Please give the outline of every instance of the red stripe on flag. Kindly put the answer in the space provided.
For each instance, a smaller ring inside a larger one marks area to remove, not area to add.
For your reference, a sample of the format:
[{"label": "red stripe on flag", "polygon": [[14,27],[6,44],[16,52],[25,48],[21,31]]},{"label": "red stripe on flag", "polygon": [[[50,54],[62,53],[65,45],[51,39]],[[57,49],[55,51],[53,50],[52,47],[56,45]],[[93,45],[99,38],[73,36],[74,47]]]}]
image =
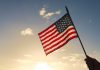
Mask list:
[{"label": "red stripe on flag", "polygon": [[[55,39],[56,42],[57,40],[58,39],[59,39],[68,33],[69,31],[74,29],[75,28],[70,28],[72,29],[69,29],[62,35],[60,37]],[[59,33],[55,35],[55,36],[44,42],[42,43],[44,44],[48,42],[53,39],[59,35],[61,35]],[[74,31],[68,34],[68,35],[72,34],[74,32],[75,33],[77,31]],[[52,42],[54,42],[53,40]],[[46,39],[47,39],[47,38],[46,37]],[[42,41],[43,41],[43,40],[42,39]]]},{"label": "red stripe on flag", "polygon": [[58,31],[56,30],[51,34],[46,36],[45,38],[41,39],[41,41],[43,41],[54,34],[55,33]]},{"label": "red stripe on flag", "polygon": [[[45,47],[44,48],[57,41],[62,38],[63,38],[63,36],[68,35],[65,37],[64,40],[69,36],[72,34],[76,33],[74,30],[74,33],[70,33],[67,35],[68,31],[67,33],[67,30],[65,33],[60,36],[61,37],[56,38],[48,44],[44,46]],[[42,44],[44,45],[44,43]],[[48,42],[47,41],[47,43],[48,43]]]},{"label": "red stripe on flag", "polygon": [[38,34],[40,35],[45,32],[49,29],[55,25],[53,24],[47,28]]},{"label": "red stripe on flag", "polygon": [[[54,49],[46,53],[46,55],[47,55],[58,49],[62,47],[66,44],[71,40],[75,38],[77,38],[77,36],[72,36],[74,37],[69,38],[66,42],[61,45],[60,45]],[[45,50],[45,52],[46,52],[46,51]]]},{"label": "red stripe on flag", "polygon": [[[56,28],[54,28],[50,30],[43,35],[39,37],[41,38],[50,33],[56,29]],[[56,30],[56,31],[57,31],[58,30]]]},{"label": "red stripe on flag", "polygon": [[[60,43],[64,41],[66,41],[66,39],[68,36],[68,34],[65,38],[59,41],[55,44],[50,47],[49,46],[46,50],[45,48],[50,45],[51,45],[51,43],[47,45],[43,47],[45,50],[46,51],[52,48]],[[58,38],[52,42],[53,43],[61,38]],[[72,35],[72,37],[73,37],[73,36]]]}]

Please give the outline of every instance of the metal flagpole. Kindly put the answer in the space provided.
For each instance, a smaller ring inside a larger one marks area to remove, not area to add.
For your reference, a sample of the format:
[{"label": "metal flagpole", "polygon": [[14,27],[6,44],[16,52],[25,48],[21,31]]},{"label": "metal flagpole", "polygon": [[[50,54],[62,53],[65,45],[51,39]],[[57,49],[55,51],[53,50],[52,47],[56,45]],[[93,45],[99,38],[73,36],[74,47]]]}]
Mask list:
[{"label": "metal flagpole", "polygon": [[[72,22],[74,27],[75,27],[76,33],[77,33],[78,39],[79,39],[80,43],[84,52],[85,56],[87,57],[87,53],[86,53],[85,49],[79,36],[79,35],[73,22],[73,20]],[[69,11],[68,9],[67,6],[65,6],[66,10],[69,16],[70,16]],[[71,17],[70,17],[71,18]],[[72,19],[71,19],[72,20]]]}]

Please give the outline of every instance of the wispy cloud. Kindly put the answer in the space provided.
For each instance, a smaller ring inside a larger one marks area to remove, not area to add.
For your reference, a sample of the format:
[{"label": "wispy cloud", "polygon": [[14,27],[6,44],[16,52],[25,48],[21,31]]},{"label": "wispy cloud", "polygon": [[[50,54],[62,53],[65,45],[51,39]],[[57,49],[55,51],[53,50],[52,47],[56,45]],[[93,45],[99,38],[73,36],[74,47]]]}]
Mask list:
[{"label": "wispy cloud", "polygon": [[62,59],[67,60],[69,60],[71,62],[79,62],[83,60],[82,57],[84,56],[81,54],[72,54],[68,56],[63,56]]},{"label": "wispy cloud", "polygon": [[21,35],[24,36],[28,36],[33,35],[33,32],[31,28],[26,28],[26,29],[21,31]]},{"label": "wispy cloud", "polygon": [[59,15],[60,13],[60,11],[55,11],[57,12],[50,12],[46,13],[43,17],[48,19],[49,18],[54,15]]},{"label": "wispy cloud", "polygon": [[24,59],[18,58],[13,60],[16,62],[21,63],[32,63],[32,55],[30,54],[26,54],[22,56],[24,56]]},{"label": "wispy cloud", "polygon": [[63,56],[62,59],[65,60],[66,60],[70,63],[72,63],[70,64],[74,67],[78,67],[76,68],[80,67],[83,68],[87,68],[86,63],[85,65],[84,59],[82,54],[71,54],[67,56]]},{"label": "wispy cloud", "polygon": [[30,58],[33,56],[29,54],[25,54],[24,56]]},{"label": "wispy cloud", "polygon": [[15,59],[14,61],[18,62],[19,63],[32,63],[32,60],[26,59]]},{"label": "wispy cloud", "polygon": [[40,17],[41,16],[44,18],[48,19],[52,16],[54,15],[58,15],[62,12],[59,10],[55,12],[46,12],[48,11],[44,8],[42,8],[39,13],[40,13]]}]

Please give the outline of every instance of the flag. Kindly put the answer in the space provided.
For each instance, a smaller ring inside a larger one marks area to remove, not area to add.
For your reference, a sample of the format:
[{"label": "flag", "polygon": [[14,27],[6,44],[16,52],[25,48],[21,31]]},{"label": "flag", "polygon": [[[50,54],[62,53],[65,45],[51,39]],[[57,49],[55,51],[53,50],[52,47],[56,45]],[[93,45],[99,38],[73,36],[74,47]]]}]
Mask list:
[{"label": "flag", "polygon": [[64,16],[63,16],[58,20],[47,28],[45,29],[39,33],[38,34],[40,39],[43,46],[43,48],[46,54],[47,55],[58,49],[62,47],[66,44],[71,40],[78,37],[77,34],[77,33],[74,26],[70,16],[67,12]]}]

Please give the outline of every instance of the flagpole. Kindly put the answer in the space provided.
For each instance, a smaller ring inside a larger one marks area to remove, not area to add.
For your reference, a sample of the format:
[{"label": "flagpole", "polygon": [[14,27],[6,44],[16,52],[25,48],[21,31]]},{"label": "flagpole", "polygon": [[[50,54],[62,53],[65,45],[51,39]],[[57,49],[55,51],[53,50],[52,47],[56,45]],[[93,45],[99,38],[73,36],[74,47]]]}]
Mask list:
[{"label": "flagpole", "polygon": [[[74,24],[73,25],[75,28],[79,40],[83,50],[86,57],[87,57],[87,54],[83,45],[83,44],[81,40]],[[68,9],[67,6],[65,6],[66,10],[69,15],[70,16],[70,14],[69,14],[69,10]],[[73,21],[72,22],[73,23]],[[71,18],[71,17],[70,17]],[[72,20],[72,19],[71,19]]]}]

